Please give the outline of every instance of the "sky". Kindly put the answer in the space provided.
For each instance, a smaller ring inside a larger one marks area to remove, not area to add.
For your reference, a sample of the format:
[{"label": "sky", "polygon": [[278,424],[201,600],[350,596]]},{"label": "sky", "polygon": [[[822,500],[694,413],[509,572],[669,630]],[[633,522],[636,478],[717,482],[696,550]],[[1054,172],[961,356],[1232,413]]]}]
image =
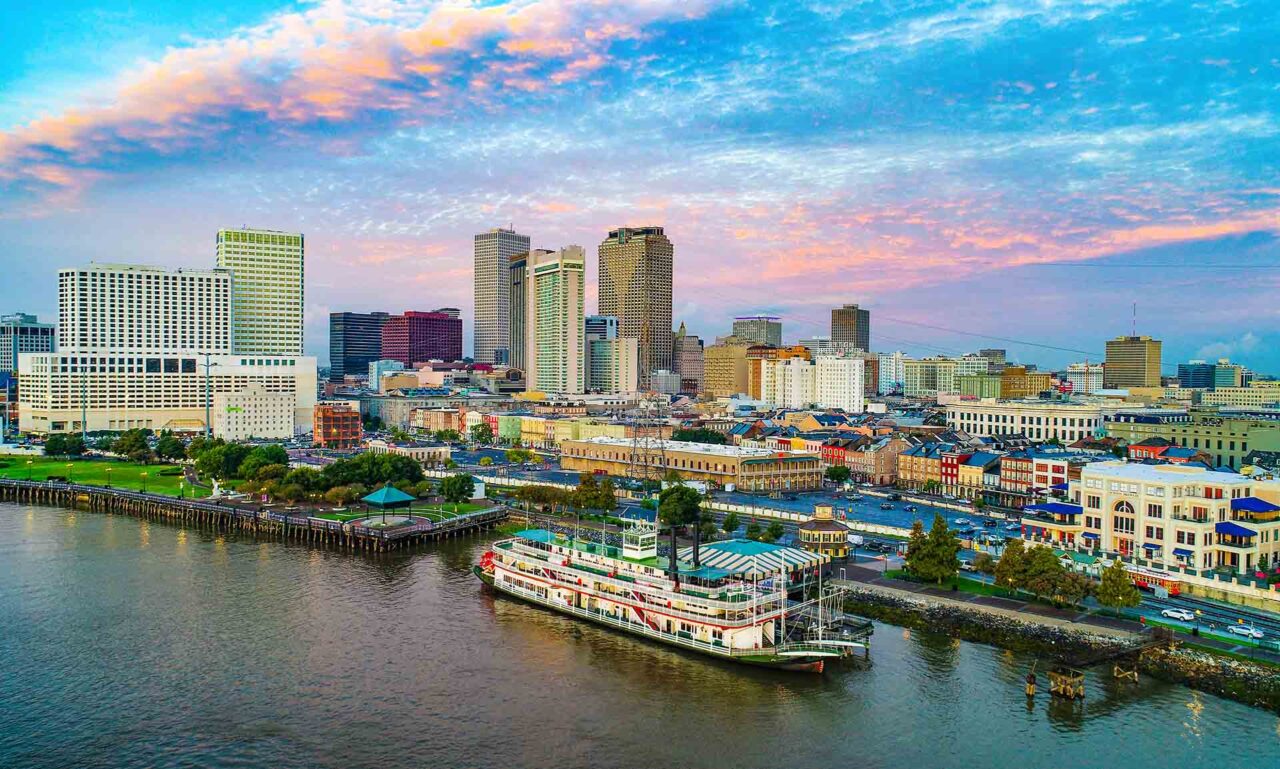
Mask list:
[{"label": "sky", "polygon": [[852,302],[872,310],[872,347],[921,355],[1007,346],[1012,360],[1051,366],[1101,358],[1105,339],[1136,330],[1164,340],[1164,363],[1226,356],[1262,372],[1280,372],[1280,95],[1280,19],[1271,0],[718,1],[714,0],[529,0],[473,2],[222,0],[0,3],[0,308],[56,317],[56,269],[96,261],[211,267],[217,228],[245,225],[304,232],[307,244],[307,345],[325,360],[328,312],[461,307],[470,349],[472,235],[512,224],[538,247],[596,246],[614,226],[662,225],[675,245],[675,317],[707,339],[729,332],[731,316],[757,312],[781,315],[788,340],[828,332],[831,307]]}]

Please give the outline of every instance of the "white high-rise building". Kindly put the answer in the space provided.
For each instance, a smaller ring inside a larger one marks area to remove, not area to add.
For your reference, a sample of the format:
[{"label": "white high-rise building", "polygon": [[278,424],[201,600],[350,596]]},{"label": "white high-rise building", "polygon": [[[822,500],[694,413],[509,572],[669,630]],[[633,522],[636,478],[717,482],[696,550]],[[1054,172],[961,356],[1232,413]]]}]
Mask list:
[{"label": "white high-rise building", "polygon": [[585,250],[579,246],[568,246],[556,252],[533,254],[526,268],[525,362],[527,389],[537,391],[560,393],[581,393],[585,391],[585,323],[584,304],[585,282]]},{"label": "white high-rise building", "polygon": [[865,360],[856,354],[845,357],[824,355],[813,360],[815,375],[814,393],[816,402],[823,408],[841,409],[849,413],[861,413],[865,407]]},{"label": "white high-rise building", "polygon": [[530,252],[530,237],[507,229],[495,228],[474,236],[474,295],[473,358],[478,363],[506,365],[511,364],[511,262],[514,255]]},{"label": "white high-rise building", "polygon": [[587,342],[589,366],[588,371],[588,390],[600,393],[625,393],[636,392],[639,388],[638,365],[638,340],[633,338],[589,338]]},{"label": "white high-rise building", "polygon": [[1066,373],[1066,381],[1070,384],[1072,393],[1092,393],[1103,389],[1104,366],[1100,363],[1092,363],[1083,362],[1079,363],[1073,363],[1068,366]]},{"label": "white high-rise building", "polygon": [[839,409],[852,413],[861,413],[865,407],[864,380],[864,360],[859,356],[850,354],[846,356],[823,356],[810,360],[802,358],[766,359],[761,361],[761,399],[777,407],[798,409],[813,407]]},{"label": "white high-rise building", "polygon": [[[232,421],[271,427],[271,434],[256,437],[282,437],[282,394],[292,399],[293,418],[287,434],[310,429],[311,409],[316,397],[316,362],[313,357],[233,354],[232,308],[233,274],[226,270],[167,270],[137,265],[94,265],[59,271],[59,317],[64,333],[59,351],[20,354],[20,429],[37,433],[126,430],[132,428],[200,432],[215,423],[213,408],[215,398],[240,410]],[[243,409],[256,401],[246,395],[250,389],[271,401],[274,417],[257,419]]]},{"label": "white high-rise building", "polygon": [[878,393],[886,394],[902,390],[905,380],[905,363],[906,357],[903,352],[898,351],[891,353],[880,353],[878,371]]},{"label": "white high-rise building", "polygon": [[304,240],[302,234],[258,229],[222,229],[217,234],[216,267],[231,270],[233,275],[232,310],[232,349],[238,354],[302,356],[304,345],[303,331],[304,283]]}]

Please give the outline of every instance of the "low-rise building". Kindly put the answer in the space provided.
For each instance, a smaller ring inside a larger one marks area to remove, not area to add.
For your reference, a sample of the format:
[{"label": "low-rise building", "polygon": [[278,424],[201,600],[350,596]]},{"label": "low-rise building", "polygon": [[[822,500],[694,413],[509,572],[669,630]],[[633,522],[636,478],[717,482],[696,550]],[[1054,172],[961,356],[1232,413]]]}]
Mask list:
[{"label": "low-rise building", "polygon": [[828,504],[820,504],[815,507],[814,516],[798,526],[798,539],[801,546],[807,550],[825,555],[833,559],[844,559],[849,555],[848,528],[834,519],[834,508]]},{"label": "low-rise building", "polygon": [[424,465],[432,465],[446,463],[451,457],[451,449],[447,445],[422,442],[396,442],[379,439],[369,440],[365,447],[371,453],[407,456]]},{"label": "low-rise building", "polygon": [[947,426],[978,437],[1022,434],[1034,441],[1058,441],[1065,444],[1094,436],[1101,429],[1104,410],[1102,404],[1052,400],[1019,400],[1013,401],[985,399],[980,401],[965,401],[949,404],[945,408]]},{"label": "low-rise building", "polygon": [[806,490],[821,488],[824,468],[819,454],[779,452],[761,448],[716,445],[648,438],[632,439],[597,437],[565,441],[561,446],[561,467],[566,470],[585,472],[601,471],[607,474],[622,477],[639,477],[646,467],[657,465],[659,476],[673,470],[687,480],[699,480],[723,487],[731,485],[743,491]]},{"label": "low-rise building", "polygon": [[258,383],[235,392],[220,392],[213,396],[212,411],[213,434],[228,441],[244,441],[254,439],[289,439],[295,436],[295,412],[296,396],[292,393],[268,391]]},{"label": "low-rise building", "polygon": [[[434,434],[442,431],[453,430],[463,434],[469,432],[469,428],[465,423],[463,412],[455,408],[417,408],[410,411],[409,430]],[[479,412],[466,412],[470,414]]]},{"label": "low-rise building", "polygon": [[313,438],[316,445],[323,448],[337,450],[349,450],[357,448],[361,445],[363,437],[361,413],[346,404],[317,403],[314,408],[313,417]]},{"label": "low-rise building", "polygon": [[1107,434],[1129,445],[1154,437],[1163,438],[1180,447],[1204,451],[1211,459],[1211,464],[1216,467],[1240,468],[1249,452],[1256,450],[1269,451],[1280,450],[1280,411],[1194,409],[1187,411],[1175,409],[1134,409],[1114,412],[1105,419],[1105,427]]}]

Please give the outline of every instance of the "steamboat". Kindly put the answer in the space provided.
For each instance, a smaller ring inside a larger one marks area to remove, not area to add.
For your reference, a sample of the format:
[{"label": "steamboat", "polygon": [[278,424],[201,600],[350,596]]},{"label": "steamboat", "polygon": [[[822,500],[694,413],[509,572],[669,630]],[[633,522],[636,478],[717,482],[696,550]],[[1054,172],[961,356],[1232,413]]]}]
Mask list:
[{"label": "steamboat", "polygon": [[757,568],[732,570],[699,565],[696,550],[691,564],[677,560],[674,548],[666,564],[658,557],[656,524],[640,521],[630,523],[621,534],[622,547],[543,529],[529,529],[493,543],[473,569],[477,577],[497,591],[567,615],[664,644],[734,662],[783,670],[822,673],[829,662],[869,655],[870,621],[842,613],[842,590],[822,584],[820,568],[808,589],[813,598],[789,599],[787,568],[768,574]]}]

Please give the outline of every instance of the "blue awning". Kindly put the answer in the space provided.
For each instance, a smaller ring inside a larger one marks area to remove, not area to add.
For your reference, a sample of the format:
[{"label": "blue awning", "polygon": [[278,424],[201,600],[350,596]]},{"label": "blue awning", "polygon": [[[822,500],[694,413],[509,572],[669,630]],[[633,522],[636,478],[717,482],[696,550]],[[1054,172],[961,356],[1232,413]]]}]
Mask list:
[{"label": "blue awning", "polygon": [[1174,548],[1173,553],[1174,555],[1182,557],[1191,557],[1195,554],[1191,550],[1183,548]]},{"label": "blue awning", "polygon": [[1232,499],[1231,506],[1233,511],[1241,510],[1249,512],[1260,513],[1274,512],[1280,510],[1280,506],[1255,497],[1245,497]]},{"label": "blue awning", "polygon": [[1161,548],[1161,545],[1156,544],[1152,543],[1145,543],[1141,546],[1146,550],[1157,550]]},{"label": "blue awning", "polygon": [[1231,521],[1223,521],[1215,524],[1215,531],[1220,534],[1225,534],[1230,536],[1245,537],[1254,537],[1258,533]]},{"label": "blue awning", "polygon": [[1081,536],[1085,539],[1100,539],[1100,535],[1096,533],[1090,532],[1083,532]]},{"label": "blue awning", "polygon": [[1038,512],[1056,515],[1080,515],[1083,511],[1082,506],[1068,503],[1058,502],[1048,502],[1036,504],[1028,505],[1023,509],[1029,512]]}]

